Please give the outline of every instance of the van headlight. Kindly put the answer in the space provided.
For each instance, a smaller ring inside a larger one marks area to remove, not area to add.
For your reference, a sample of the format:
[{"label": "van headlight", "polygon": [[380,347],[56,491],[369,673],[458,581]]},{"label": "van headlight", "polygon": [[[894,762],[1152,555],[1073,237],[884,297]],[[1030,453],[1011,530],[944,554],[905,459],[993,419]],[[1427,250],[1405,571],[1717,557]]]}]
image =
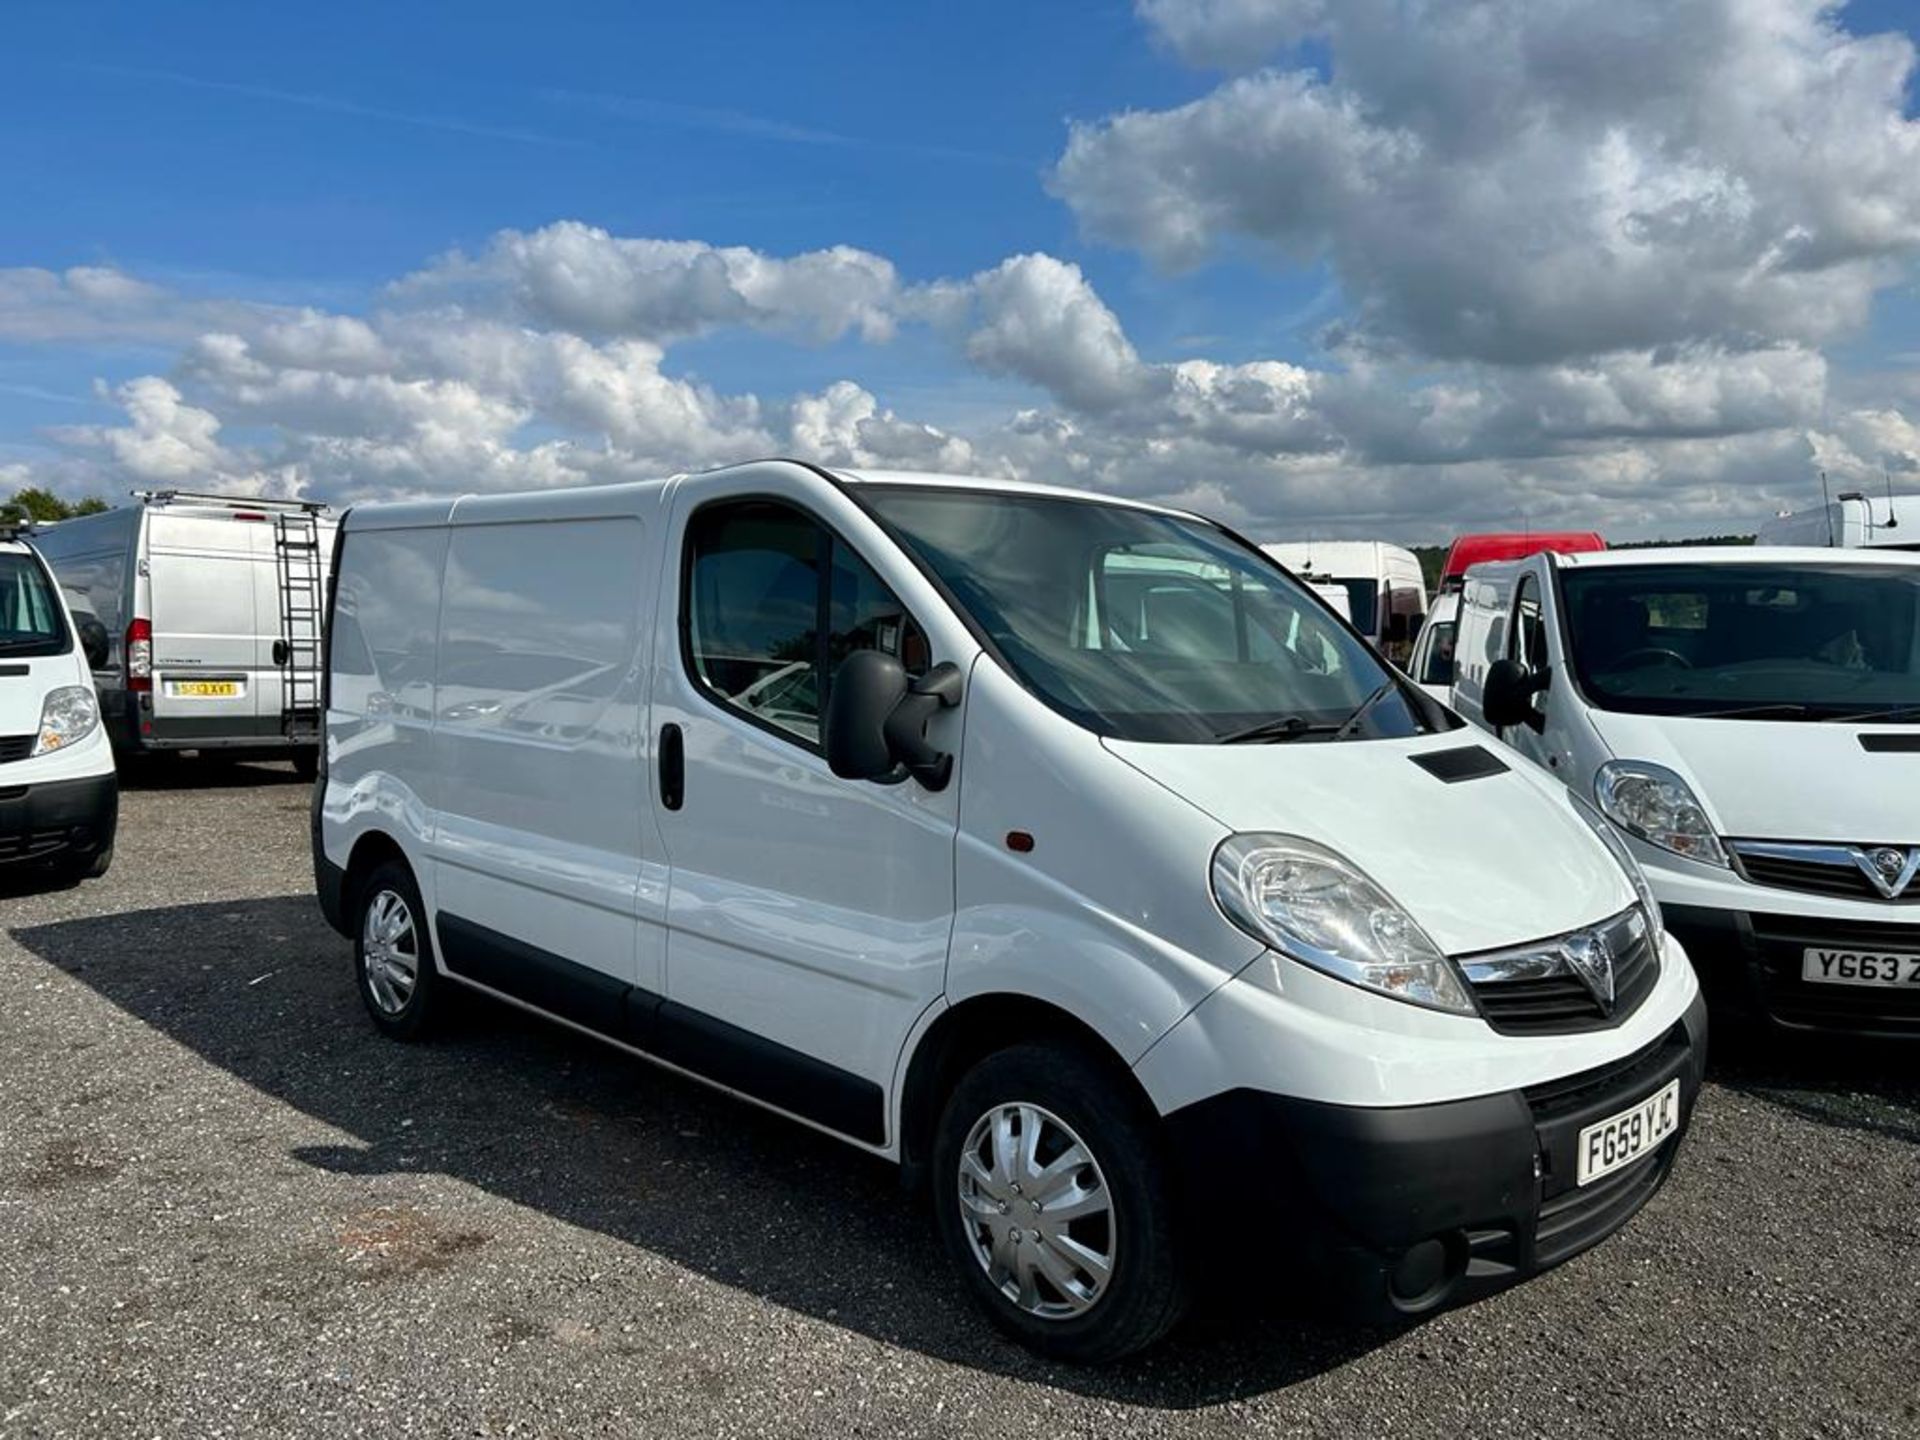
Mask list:
[{"label": "van headlight", "polygon": [[1612,823],[1589,803],[1569,789],[1567,794],[1575,810],[1607,847],[1626,874],[1635,891],[1647,919],[1656,956],[1664,954],[1664,917],[1657,899],[1643,869]]},{"label": "van headlight", "polygon": [[99,709],[95,694],[91,686],[61,686],[50,690],[45,697],[36,740],[31,755],[37,756],[70,746],[89,734],[99,724]]},{"label": "van headlight", "polygon": [[1595,776],[1595,795],[1603,814],[1623,828],[1651,844],[1687,859],[1725,867],[1730,863],[1704,807],[1684,780],[1675,772],[1647,761],[1609,761],[1601,766]]},{"label": "van headlight", "polygon": [[1411,1003],[1468,1016],[1477,1011],[1451,963],[1404,910],[1355,866],[1331,850],[1300,837],[1257,833],[1231,836],[1216,850],[1212,867],[1212,890],[1225,915],[1256,939],[1298,961],[1344,981]]}]

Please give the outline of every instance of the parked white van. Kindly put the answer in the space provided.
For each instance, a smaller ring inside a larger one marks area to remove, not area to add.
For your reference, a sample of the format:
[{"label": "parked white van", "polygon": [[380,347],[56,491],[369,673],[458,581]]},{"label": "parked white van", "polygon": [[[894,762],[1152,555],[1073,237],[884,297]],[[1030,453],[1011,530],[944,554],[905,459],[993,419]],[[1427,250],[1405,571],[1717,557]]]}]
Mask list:
[{"label": "parked white van", "polygon": [[65,589],[81,598],[106,628],[111,644],[93,676],[113,746],[124,758],[187,750],[236,758],[285,758],[310,775],[317,761],[322,610],[335,521],[324,507],[309,503],[157,491],[137,493],[132,505],[60,522],[39,532],[37,543]]},{"label": "parked white van", "polygon": [[1665,911],[1716,998],[1782,1026],[1920,1036],[1920,560],[1920,556],[1864,550],[1685,547],[1558,556],[1477,567],[1468,573],[1457,653],[1456,706],[1598,805],[1628,837]]},{"label": "parked white van", "polygon": [[1258,1285],[1262,1254],[1287,1294],[1336,1297],[1361,1314],[1415,1313],[1480,1294],[1567,1258],[1621,1226],[1666,1177],[1704,1064],[1704,1011],[1692,973],[1622,845],[1597,815],[1410,686],[1259,549],[1205,520],[1165,509],[1009,482],[825,470],[781,460],[645,484],[356,508],[344,517],[332,607],[323,774],[312,818],[322,908],[354,945],[360,990],[376,1025],[399,1038],[418,1034],[456,982],[527,1008],[930,1175],[937,1223],[966,1283],[1000,1325],[1043,1352],[1085,1360],[1127,1353],[1165,1331],[1208,1264]]},{"label": "parked white van", "polygon": [[1762,525],[1756,538],[1759,545],[1920,550],[1920,495],[1887,495],[1875,498],[1860,492],[1847,492],[1821,507],[1780,515]]},{"label": "parked white van", "polygon": [[1311,585],[1336,585],[1347,592],[1349,618],[1363,636],[1392,658],[1403,661],[1425,615],[1427,604],[1425,582],[1417,556],[1403,547],[1376,541],[1324,541],[1266,544],[1259,547]]},{"label": "parked white van", "polygon": [[102,728],[89,665],[103,654],[107,638],[98,626],[75,622],[49,570],[20,530],[0,524],[0,876],[13,883],[27,870],[73,879],[104,875],[111,863],[117,818],[117,786],[111,750]]}]

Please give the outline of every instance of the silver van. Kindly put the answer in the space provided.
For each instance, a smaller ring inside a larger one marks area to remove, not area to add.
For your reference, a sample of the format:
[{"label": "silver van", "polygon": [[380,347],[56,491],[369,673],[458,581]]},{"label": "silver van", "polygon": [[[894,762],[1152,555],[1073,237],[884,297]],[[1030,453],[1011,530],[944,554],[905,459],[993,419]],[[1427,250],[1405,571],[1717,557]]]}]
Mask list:
[{"label": "silver van", "polygon": [[287,758],[309,776],[316,763],[319,713],[321,620],[336,520],[319,504],[167,491],[136,492],[133,504],[59,523],[36,532],[36,543],[74,609],[96,616],[110,638],[106,661],[93,669],[103,720],[120,759],[192,749],[237,758]]}]

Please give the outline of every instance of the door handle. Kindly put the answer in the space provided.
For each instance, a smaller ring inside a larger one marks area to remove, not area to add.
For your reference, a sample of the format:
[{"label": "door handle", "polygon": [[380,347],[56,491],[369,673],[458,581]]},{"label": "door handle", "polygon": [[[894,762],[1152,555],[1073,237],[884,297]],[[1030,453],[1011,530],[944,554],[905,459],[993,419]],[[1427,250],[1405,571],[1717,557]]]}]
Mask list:
[{"label": "door handle", "polygon": [[670,723],[663,726],[660,736],[658,761],[660,797],[663,807],[670,811],[678,811],[682,806],[684,799],[685,765],[683,733],[679,724]]}]

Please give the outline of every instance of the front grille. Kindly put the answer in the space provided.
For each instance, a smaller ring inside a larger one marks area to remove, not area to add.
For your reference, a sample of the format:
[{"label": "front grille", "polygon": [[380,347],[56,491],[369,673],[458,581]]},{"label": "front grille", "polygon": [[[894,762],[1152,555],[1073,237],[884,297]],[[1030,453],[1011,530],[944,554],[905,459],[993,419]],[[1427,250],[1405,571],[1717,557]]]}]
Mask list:
[{"label": "front grille", "polygon": [[1847,846],[1777,844],[1770,842],[1734,842],[1730,845],[1738,871],[1753,884],[1799,892],[1889,904],[1920,903],[1920,882],[1912,885],[1896,900],[1884,896],[1846,852]]},{"label": "front grille", "polygon": [[1783,1023],[1817,1028],[1920,1035],[1920,986],[1879,987],[1809,982],[1801,978],[1804,951],[1811,947],[1879,953],[1920,954],[1920,924],[1891,924],[1763,914],[1750,916],[1756,952],[1759,957],[1767,1011]]},{"label": "front grille", "polygon": [[1661,1037],[1629,1055],[1599,1067],[1524,1088],[1522,1093],[1529,1107],[1540,1144],[1541,1195],[1534,1240],[1534,1261],[1543,1266],[1558,1263],[1602,1240],[1629,1219],[1659,1187],[1678,1147],[1676,1137],[1667,1137],[1656,1150],[1616,1172],[1581,1187],[1576,1184],[1579,1131],[1653,1095],[1677,1078],[1686,1092],[1691,1067],[1690,1040],[1684,1023],[1677,1023]]},{"label": "front grille", "polygon": [[0,763],[22,760],[30,757],[36,737],[32,734],[15,736],[0,736]]},{"label": "front grille", "polygon": [[1593,1069],[1526,1087],[1522,1091],[1537,1125],[1548,1124],[1583,1112],[1602,1099],[1620,1099],[1622,1104],[1647,1087],[1644,1083],[1668,1065],[1687,1047],[1688,1041],[1684,1026],[1677,1024],[1658,1039],[1628,1056]]},{"label": "front grille", "polygon": [[0,864],[32,862],[52,857],[69,846],[73,832],[65,829],[19,832],[0,836]]},{"label": "front grille", "polygon": [[1651,991],[1658,977],[1658,962],[1650,937],[1643,931],[1614,953],[1614,1003],[1609,1011],[1578,976],[1566,974],[1524,979],[1468,981],[1487,1023],[1499,1033],[1519,1036],[1577,1033],[1614,1026],[1632,1014]]},{"label": "front grille", "polygon": [[1677,1148],[1671,1137],[1655,1151],[1605,1177],[1542,1202],[1535,1231],[1535,1263],[1542,1267],[1559,1263],[1605,1239],[1636,1213],[1656,1193]]}]

